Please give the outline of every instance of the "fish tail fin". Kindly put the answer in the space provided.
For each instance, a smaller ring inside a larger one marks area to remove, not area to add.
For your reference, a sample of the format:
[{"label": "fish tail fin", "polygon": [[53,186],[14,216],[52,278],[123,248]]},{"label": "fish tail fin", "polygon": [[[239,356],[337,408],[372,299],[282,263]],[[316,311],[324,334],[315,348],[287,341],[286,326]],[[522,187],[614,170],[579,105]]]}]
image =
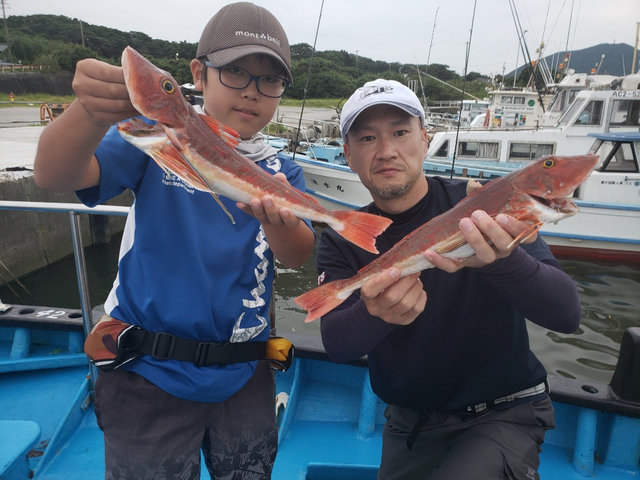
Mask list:
[{"label": "fish tail fin", "polygon": [[393,222],[389,218],[363,212],[345,210],[333,211],[335,217],[341,222],[341,229],[335,228],[333,229],[346,239],[358,246],[372,253],[379,253],[375,245],[375,239],[380,234]]},{"label": "fish tail fin", "polygon": [[308,312],[305,322],[310,322],[318,318],[332,310],[345,300],[338,297],[338,293],[343,282],[339,281],[333,281],[313,289],[295,298],[294,302]]}]

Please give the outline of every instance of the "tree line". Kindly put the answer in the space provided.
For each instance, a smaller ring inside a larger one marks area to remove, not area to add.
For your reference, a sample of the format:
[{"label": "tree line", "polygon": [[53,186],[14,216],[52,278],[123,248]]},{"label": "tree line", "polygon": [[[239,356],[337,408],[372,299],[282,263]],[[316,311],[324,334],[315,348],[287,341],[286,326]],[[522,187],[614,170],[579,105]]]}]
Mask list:
[{"label": "tree line", "polygon": [[[45,65],[50,72],[66,71],[73,72],[78,61],[89,56],[118,66],[122,51],[129,44],[157,66],[171,73],[179,84],[192,82],[189,64],[196,54],[197,44],[184,41],[176,42],[154,39],[141,32],[126,32],[102,26],[88,24],[65,16],[47,15],[30,15],[26,16],[10,16],[6,19],[8,28],[0,30],[0,43],[8,44],[9,48],[0,53],[0,60],[15,63]],[[306,98],[346,98],[358,87],[367,81],[382,77],[397,80],[405,84],[412,82],[423,87],[416,93],[431,100],[456,100],[460,98],[460,92],[425,76],[424,72],[461,89],[464,82],[466,91],[475,96],[483,98],[490,83],[490,78],[474,72],[468,74],[466,80],[444,64],[416,65],[379,61],[355,55],[343,50],[337,51],[316,51],[312,58],[313,51],[311,45],[300,43],[291,46],[293,85],[285,92],[285,98],[302,99],[307,89]],[[310,62],[311,68],[308,85],[306,85]],[[4,37],[7,29],[9,33],[9,41]]]}]

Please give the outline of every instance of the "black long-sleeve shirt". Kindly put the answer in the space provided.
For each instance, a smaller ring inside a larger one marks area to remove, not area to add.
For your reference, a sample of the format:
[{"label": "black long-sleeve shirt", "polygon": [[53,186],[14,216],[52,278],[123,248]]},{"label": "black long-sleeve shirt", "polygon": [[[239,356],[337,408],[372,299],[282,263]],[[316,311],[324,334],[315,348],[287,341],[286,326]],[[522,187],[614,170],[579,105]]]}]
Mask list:
[{"label": "black long-sleeve shirt", "polygon": [[[412,324],[405,326],[391,325],[369,314],[357,290],[341,305],[323,317],[321,328],[325,350],[334,361],[348,361],[367,354],[373,391],[386,402],[414,408],[426,408],[438,411],[452,411],[507,395],[541,383],[546,377],[545,369],[529,348],[525,317],[543,327],[562,332],[573,332],[579,324],[581,308],[575,283],[561,269],[544,241],[539,238],[534,243],[520,246],[509,256],[481,268],[464,268],[452,274],[436,269],[423,270],[421,277],[428,298],[425,310]],[[436,216],[448,210],[465,196],[466,182],[430,177],[428,194],[410,210],[397,215],[387,215],[372,204],[362,210],[391,217],[393,224],[378,238],[377,246],[382,254],[409,233]],[[322,234],[317,259],[317,266],[325,282],[350,277],[377,257],[345,241],[328,227]]]}]

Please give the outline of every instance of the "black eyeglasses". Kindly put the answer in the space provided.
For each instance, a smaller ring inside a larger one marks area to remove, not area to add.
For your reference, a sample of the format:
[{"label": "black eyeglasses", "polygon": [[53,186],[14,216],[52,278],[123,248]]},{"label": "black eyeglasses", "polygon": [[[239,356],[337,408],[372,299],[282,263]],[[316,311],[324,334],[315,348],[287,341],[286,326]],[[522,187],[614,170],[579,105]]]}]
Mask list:
[{"label": "black eyeglasses", "polygon": [[265,96],[273,98],[280,98],[289,84],[284,78],[276,75],[253,75],[243,68],[235,65],[228,65],[221,67],[215,67],[209,61],[205,61],[204,65],[218,70],[220,82],[225,86],[234,89],[244,89],[253,81],[255,81],[259,93]]}]

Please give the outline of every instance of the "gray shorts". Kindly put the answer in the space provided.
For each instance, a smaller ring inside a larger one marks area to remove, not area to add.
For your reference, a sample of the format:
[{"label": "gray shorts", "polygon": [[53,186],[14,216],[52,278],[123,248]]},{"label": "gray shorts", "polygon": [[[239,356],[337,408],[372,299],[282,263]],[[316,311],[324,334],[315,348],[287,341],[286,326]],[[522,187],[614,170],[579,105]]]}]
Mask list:
[{"label": "gray shorts", "polygon": [[426,421],[409,450],[407,440],[420,416],[416,410],[390,405],[385,412],[386,422],[383,432],[383,443],[381,464],[377,480],[450,480],[507,479],[538,480],[539,454],[546,430],[556,427],[551,399],[547,398],[539,402],[525,402],[508,409],[492,410],[476,415],[460,415],[431,412],[426,415]]},{"label": "gray shorts", "polygon": [[105,447],[106,480],[185,480],[200,479],[200,454],[201,450],[211,477],[217,480],[264,480],[270,478],[277,447],[274,404],[274,378],[267,361],[260,361],[254,375],[240,391],[223,403],[200,403],[178,398],[165,392],[137,374],[123,370],[100,372],[95,389],[96,396],[95,409],[99,426],[104,431]]}]

